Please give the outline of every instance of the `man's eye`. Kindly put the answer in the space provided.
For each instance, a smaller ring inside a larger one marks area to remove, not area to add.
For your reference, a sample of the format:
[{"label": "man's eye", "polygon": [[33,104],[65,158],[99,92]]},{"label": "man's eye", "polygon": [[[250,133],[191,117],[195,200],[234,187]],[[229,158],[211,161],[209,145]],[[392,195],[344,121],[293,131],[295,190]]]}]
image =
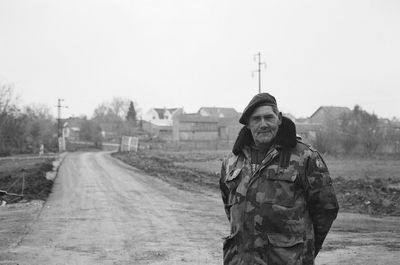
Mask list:
[{"label": "man's eye", "polygon": [[270,121],[274,120],[274,116],[266,116],[265,115],[264,120]]}]

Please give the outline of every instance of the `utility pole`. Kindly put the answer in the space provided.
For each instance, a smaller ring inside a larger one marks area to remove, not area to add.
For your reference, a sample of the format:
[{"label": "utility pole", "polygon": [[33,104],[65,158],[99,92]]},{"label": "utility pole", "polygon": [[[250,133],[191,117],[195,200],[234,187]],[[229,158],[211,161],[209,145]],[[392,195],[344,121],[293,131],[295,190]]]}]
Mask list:
[{"label": "utility pole", "polygon": [[259,82],[259,93],[261,93],[261,65],[264,65],[264,68],[268,67],[267,66],[265,62],[261,62],[261,54],[259,51],[258,53],[254,55],[254,60],[258,59],[258,70],[253,71],[252,74],[255,72],[258,72]]},{"label": "utility pole", "polygon": [[58,112],[58,137],[59,139],[62,135],[62,131],[61,118],[61,108],[68,108],[68,106],[65,106],[61,105],[61,102],[65,100],[60,98],[58,100],[58,106],[57,104]]}]

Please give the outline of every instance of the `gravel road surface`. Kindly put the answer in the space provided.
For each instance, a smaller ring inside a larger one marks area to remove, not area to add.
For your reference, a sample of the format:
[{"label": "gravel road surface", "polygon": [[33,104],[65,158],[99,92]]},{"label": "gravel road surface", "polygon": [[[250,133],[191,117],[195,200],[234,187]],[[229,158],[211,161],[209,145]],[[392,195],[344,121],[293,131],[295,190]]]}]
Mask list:
[{"label": "gravel road surface", "polygon": [[217,195],[182,191],[158,179],[147,176],[104,153],[74,153],[67,156],[61,166],[53,190],[38,219],[25,236],[13,249],[2,255],[0,264],[52,264],[80,264],[84,265],[97,264],[220,264],[222,238],[226,233],[227,225],[226,221],[218,223],[214,220],[224,218],[220,201]]}]

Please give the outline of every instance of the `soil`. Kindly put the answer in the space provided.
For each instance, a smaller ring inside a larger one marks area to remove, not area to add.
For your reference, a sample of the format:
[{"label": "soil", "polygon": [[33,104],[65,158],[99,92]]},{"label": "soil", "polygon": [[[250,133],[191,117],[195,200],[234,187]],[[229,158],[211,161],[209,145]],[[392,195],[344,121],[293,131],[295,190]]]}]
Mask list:
[{"label": "soil", "polygon": [[46,200],[51,191],[53,185],[53,181],[46,178],[47,172],[52,171],[54,158],[40,159],[42,158],[35,158],[33,159],[2,159],[0,162],[0,189],[10,193],[21,195],[20,197],[9,195],[4,195],[1,199],[9,203],[14,203],[21,200],[25,201],[38,200]]}]

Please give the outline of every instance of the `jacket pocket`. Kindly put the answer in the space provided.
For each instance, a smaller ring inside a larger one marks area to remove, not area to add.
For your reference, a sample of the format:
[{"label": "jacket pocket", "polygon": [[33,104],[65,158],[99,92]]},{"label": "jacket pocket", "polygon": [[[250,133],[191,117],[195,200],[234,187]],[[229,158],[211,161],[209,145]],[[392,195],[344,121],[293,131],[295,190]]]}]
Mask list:
[{"label": "jacket pocket", "polygon": [[286,207],[291,208],[295,206],[297,183],[296,185],[298,175],[296,170],[290,170],[281,172],[277,172],[272,169],[267,169],[262,172],[262,178],[260,181],[258,190],[262,191],[257,194],[257,201],[260,203],[268,203]]},{"label": "jacket pocket", "polygon": [[267,178],[271,180],[276,180],[283,181],[291,183],[296,182],[298,175],[298,171],[294,169],[280,169],[282,170],[276,169],[267,169]]},{"label": "jacket pocket", "polygon": [[301,238],[293,237],[289,237],[279,234],[268,234],[268,238],[269,240],[270,246],[267,251],[268,260],[268,264],[276,264],[297,265],[303,265],[303,260],[304,240]]}]

